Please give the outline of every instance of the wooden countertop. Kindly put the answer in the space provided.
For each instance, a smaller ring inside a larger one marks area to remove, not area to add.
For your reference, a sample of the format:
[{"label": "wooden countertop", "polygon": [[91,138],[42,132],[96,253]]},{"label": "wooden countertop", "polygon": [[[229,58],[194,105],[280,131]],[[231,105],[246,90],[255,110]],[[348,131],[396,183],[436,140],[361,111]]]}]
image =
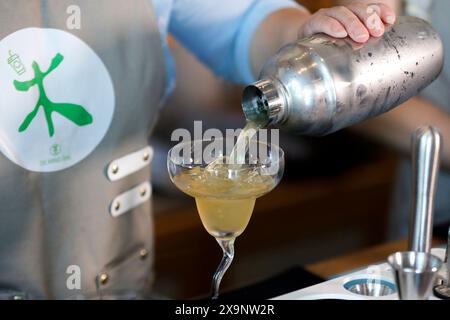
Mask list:
[{"label": "wooden countertop", "polygon": [[[407,247],[407,240],[402,240],[400,241],[390,242],[352,253],[329,259],[316,263],[307,265],[306,269],[315,274],[324,278],[329,278],[335,275],[347,272],[366,266],[384,261],[392,253],[399,251],[405,251]],[[445,244],[441,241],[436,240],[432,242],[434,247]]]}]

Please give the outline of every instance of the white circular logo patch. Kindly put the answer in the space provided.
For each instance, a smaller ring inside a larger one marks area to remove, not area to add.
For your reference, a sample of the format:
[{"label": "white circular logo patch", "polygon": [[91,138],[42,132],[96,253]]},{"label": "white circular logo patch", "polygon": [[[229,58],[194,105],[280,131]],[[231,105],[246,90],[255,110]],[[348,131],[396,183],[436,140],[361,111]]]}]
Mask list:
[{"label": "white circular logo patch", "polygon": [[89,155],[105,136],[114,114],[115,96],[111,78],[104,64],[94,51],[80,39],[65,31],[54,29],[26,28],[11,34],[0,41],[0,151],[13,162],[22,167],[31,171],[46,172],[58,171],[74,165]]}]

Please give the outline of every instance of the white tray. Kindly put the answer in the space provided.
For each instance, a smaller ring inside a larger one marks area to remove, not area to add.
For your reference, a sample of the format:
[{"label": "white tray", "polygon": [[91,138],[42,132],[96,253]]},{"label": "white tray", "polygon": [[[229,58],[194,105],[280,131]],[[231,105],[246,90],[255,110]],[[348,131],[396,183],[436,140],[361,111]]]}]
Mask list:
[{"label": "white tray", "polygon": [[[394,275],[390,266],[386,263],[381,263],[363,268],[345,275],[339,276],[325,282],[273,298],[275,300],[320,300],[327,299],[350,300],[399,300],[397,293],[378,297],[365,296],[348,291],[345,287],[347,285],[353,281],[364,280],[368,279],[372,282],[381,282],[391,287],[395,287],[395,282]],[[432,249],[432,253],[443,260],[445,256],[445,249],[438,248]],[[443,266],[438,275],[444,278],[446,273],[445,266]],[[438,300],[433,295],[430,300]]]}]

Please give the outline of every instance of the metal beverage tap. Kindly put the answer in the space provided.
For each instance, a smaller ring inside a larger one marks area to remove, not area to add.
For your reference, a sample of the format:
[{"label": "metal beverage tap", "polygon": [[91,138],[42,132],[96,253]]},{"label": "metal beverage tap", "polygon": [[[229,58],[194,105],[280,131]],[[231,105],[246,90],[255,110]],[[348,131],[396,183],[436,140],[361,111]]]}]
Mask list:
[{"label": "metal beverage tap", "polygon": [[411,220],[408,245],[410,251],[430,253],[432,242],[434,203],[440,159],[440,154],[442,142],[441,135],[437,129],[431,126],[417,128],[412,137],[412,173],[413,177],[412,184],[412,197]]},{"label": "metal beverage tap", "polygon": [[442,261],[437,257],[431,254],[433,223],[434,200],[438,176],[442,141],[441,135],[437,129],[431,126],[425,126],[417,129],[412,136],[412,202],[410,226],[408,245],[408,252],[396,252],[388,257],[388,261],[394,272],[400,299],[407,300],[428,299],[432,292]]}]

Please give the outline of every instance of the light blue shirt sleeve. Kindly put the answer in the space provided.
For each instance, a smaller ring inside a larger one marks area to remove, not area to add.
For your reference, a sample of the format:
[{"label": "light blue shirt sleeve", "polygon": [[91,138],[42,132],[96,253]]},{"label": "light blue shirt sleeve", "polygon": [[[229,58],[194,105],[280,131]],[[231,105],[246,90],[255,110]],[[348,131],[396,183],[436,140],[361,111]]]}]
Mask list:
[{"label": "light blue shirt sleeve", "polygon": [[181,43],[219,76],[227,80],[237,83],[247,84],[256,81],[255,76],[252,71],[249,54],[252,37],[258,26],[267,16],[276,11],[284,8],[299,7],[295,2],[288,0],[174,0],[169,25],[169,32]]}]

